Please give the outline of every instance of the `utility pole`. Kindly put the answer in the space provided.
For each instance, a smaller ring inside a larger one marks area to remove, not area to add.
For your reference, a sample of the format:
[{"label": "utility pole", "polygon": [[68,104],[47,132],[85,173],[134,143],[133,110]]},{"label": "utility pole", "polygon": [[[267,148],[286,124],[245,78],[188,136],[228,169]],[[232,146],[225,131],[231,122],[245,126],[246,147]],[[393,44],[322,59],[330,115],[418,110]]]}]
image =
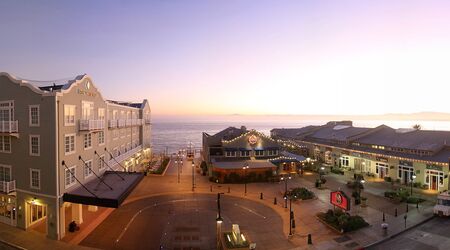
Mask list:
[{"label": "utility pole", "polygon": [[192,162],[192,192],[196,191],[195,190],[195,176],[194,178],[195,174],[195,164],[193,159]]}]

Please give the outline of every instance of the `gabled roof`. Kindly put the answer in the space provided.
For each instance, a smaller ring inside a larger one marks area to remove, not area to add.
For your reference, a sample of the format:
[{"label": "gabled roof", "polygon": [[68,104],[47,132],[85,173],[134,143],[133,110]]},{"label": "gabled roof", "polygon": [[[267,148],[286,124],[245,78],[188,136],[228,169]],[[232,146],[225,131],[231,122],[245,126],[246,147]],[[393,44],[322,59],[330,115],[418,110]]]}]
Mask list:
[{"label": "gabled roof", "polygon": [[350,138],[357,135],[361,134],[369,130],[371,128],[357,127],[347,126],[343,127],[342,125],[331,126],[327,125],[317,130],[313,133],[307,136],[309,138],[323,140],[327,140],[346,141]]},{"label": "gabled roof", "polygon": [[229,127],[213,135],[210,135],[206,133],[203,133],[206,138],[209,145],[220,145],[222,142],[222,140],[231,140],[249,131],[244,127],[239,128],[233,127]]},{"label": "gabled roof", "polygon": [[300,139],[304,137],[304,135],[314,131],[322,126],[320,126],[310,125],[305,127],[299,128],[275,128],[270,131],[273,137],[291,139]]},{"label": "gabled roof", "polygon": [[420,150],[433,151],[437,151],[441,149],[445,146],[450,144],[450,131],[442,131],[420,130],[415,130],[408,132],[400,130],[396,130],[387,126],[383,126],[383,127],[374,132],[360,138],[355,141],[365,144],[381,145],[384,146],[400,148]]}]

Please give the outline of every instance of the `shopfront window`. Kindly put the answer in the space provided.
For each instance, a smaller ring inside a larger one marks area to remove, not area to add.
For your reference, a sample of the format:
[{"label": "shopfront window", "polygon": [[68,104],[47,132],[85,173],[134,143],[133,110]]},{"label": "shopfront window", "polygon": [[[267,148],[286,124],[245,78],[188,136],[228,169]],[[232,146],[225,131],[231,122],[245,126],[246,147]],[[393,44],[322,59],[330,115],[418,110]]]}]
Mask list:
[{"label": "shopfront window", "polygon": [[45,217],[46,217],[47,211],[47,210],[46,206],[42,205],[35,204],[31,203],[30,206],[30,224],[31,224]]}]

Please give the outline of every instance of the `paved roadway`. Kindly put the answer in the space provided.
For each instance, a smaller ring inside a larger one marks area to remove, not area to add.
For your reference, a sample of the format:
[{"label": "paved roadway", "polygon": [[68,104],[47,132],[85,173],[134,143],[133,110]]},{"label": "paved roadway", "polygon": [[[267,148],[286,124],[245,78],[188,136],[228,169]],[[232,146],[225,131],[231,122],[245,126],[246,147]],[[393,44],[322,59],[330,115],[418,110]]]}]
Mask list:
[{"label": "paved roadway", "polygon": [[[105,249],[161,249],[212,249],[216,249],[216,241],[217,193],[208,194],[188,193],[182,190],[190,190],[191,185],[192,167],[191,162],[185,159],[180,169],[180,175],[181,183],[178,183],[178,168],[172,160],[164,176],[147,178],[136,189],[130,197],[132,201],[123,205],[117,209],[87,237],[79,245]],[[257,249],[290,249],[294,247],[286,238],[283,232],[283,221],[279,214],[269,206],[250,200],[224,194],[221,200],[223,222],[222,231],[231,231],[231,224],[239,224],[241,231],[253,242],[257,242]],[[165,192],[172,192],[155,196],[145,197],[146,194],[164,193]],[[197,181],[207,181],[205,176],[201,178],[197,174]],[[142,195],[143,198],[133,199]]]},{"label": "paved roadway", "polygon": [[[84,240],[80,245],[105,249],[159,249],[161,245],[163,249],[216,249],[216,225],[215,221],[217,208],[216,195],[206,194],[186,194],[184,195],[167,195],[148,198],[129,203],[117,209]],[[294,246],[286,240],[282,232],[282,221],[280,216],[268,206],[252,201],[225,195],[221,198],[222,210],[222,216],[224,220],[222,231],[231,231],[231,223],[240,224],[241,231],[257,244],[258,249],[289,249]]]},{"label": "paved roadway", "polygon": [[373,250],[434,250],[441,249],[443,250],[450,249],[450,218],[441,217],[436,217],[431,220],[413,229],[407,231],[391,239],[373,247],[367,248]]}]

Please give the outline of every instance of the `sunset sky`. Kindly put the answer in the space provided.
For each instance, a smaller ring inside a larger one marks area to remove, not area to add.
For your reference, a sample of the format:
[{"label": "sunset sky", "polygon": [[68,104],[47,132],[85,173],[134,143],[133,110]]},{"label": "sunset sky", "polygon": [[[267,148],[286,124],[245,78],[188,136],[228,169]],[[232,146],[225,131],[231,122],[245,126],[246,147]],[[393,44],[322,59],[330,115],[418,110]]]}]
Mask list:
[{"label": "sunset sky", "polygon": [[258,0],[196,1],[30,1],[4,0],[0,3],[0,70],[28,79],[45,80],[58,79],[88,73],[106,98],[131,101],[149,99],[154,115],[226,114],[375,114],[429,111],[450,112],[448,101],[450,81],[450,1],[264,1]]}]

